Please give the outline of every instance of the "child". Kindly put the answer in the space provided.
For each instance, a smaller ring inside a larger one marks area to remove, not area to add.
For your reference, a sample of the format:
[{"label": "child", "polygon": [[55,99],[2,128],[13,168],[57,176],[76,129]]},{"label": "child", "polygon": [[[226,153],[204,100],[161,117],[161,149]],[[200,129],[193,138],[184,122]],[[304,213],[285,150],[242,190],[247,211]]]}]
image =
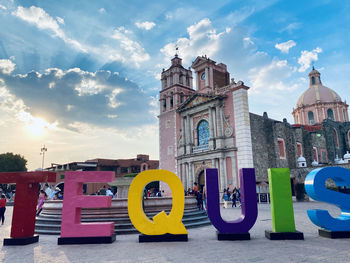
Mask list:
[{"label": "child", "polygon": [[36,216],[37,216],[41,213],[42,209],[42,208],[47,197],[47,195],[45,191],[44,190],[40,190],[39,199],[37,208],[37,212]]}]

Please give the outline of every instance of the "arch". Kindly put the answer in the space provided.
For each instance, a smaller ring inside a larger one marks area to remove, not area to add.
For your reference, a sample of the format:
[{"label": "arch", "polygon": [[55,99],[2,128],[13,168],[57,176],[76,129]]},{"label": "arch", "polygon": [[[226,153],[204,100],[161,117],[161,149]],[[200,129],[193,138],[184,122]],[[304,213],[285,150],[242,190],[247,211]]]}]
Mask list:
[{"label": "arch", "polygon": [[315,77],[313,75],[311,79],[312,85],[315,85]]},{"label": "arch", "polygon": [[173,96],[174,98],[173,92],[171,92],[170,95],[170,108],[173,108],[174,104],[173,102],[174,102]]},{"label": "arch", "polygon": [[202,191],[205,185],[204,169],[200,171],[197,178],[198,182],[199,191]]},{"label": "arch", "polygon": [[339,144],[338,135],[336,129],[334,129],[334,140],[336,148],[339,148]]},{"label": "arch", "polygon": [[314,123],[314,113],[311,111],[309,111],[308,114],[308,121],[310,125],[313,125]]},{"label": "arch", "polygon": [[180,94],[180,103],[183,103],[184,101],[184,94],[182,91]]},{"label": "arch", "polygon": [[209,125],[207,121],[206,120],[202,120],[198,123],[197,130],[198,146],[203,145],[207,145],[209,141],[210,136],[209,129]]},{"label": "arch", "polygon": [[166,103],[167,98],[166,100],[166,95],[164,95],[163,100],[163,109],[165,112],[167,105],[167,101]]},{"label": "arch", "polygon": [[318,162],[318,151],[316,147],[313,147],[313,153],[314,161]]},{"label": "arch", "polygon": [[333,110],[329,108],[327,111],[327,118],[333,120],[334,122],[334,115]]}]

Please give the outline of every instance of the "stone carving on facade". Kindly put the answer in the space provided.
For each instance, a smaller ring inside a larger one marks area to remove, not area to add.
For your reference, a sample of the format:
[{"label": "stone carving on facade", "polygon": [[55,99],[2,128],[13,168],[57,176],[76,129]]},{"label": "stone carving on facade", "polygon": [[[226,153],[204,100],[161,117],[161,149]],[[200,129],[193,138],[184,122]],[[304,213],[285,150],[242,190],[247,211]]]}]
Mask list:
[{"label": "stone carving on facade", "polygon": [[233,129],[229,122],[229,115],[225,116],[223,116],[224,122],[226,127],[225,128],[224,133],[226,137],[231,137],[233,133]]}]

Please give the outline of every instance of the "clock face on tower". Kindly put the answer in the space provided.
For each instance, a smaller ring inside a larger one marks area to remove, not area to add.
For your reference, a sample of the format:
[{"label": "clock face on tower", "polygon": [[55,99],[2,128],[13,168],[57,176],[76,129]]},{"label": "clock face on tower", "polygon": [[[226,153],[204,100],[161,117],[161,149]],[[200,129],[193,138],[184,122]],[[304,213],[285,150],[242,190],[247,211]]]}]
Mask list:
[{"label": "clock face on tower", "polygon": [[206,75],[207,74],[203,73],[201,75],[201,80],[205,80],[206,79]]}]

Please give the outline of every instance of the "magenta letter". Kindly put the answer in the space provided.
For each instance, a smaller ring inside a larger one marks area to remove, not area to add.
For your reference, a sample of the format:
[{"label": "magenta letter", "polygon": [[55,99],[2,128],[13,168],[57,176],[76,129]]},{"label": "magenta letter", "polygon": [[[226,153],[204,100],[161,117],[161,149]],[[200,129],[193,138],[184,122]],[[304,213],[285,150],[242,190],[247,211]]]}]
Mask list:
[{"label": "magenta letter", "polygon": [[114,223],[81,223],[81,208],[86,208],[111,207],[111,196],[82,196],[83,182],[109,182],[113,181],[115,177],[114,172],[105,171],[101,172],[91,171],[93,172],[66,172],[65,177],[64,196],[62,214],[61,233],[61,237],[86,237],[107,236],[111,236],[114,232]]}]

